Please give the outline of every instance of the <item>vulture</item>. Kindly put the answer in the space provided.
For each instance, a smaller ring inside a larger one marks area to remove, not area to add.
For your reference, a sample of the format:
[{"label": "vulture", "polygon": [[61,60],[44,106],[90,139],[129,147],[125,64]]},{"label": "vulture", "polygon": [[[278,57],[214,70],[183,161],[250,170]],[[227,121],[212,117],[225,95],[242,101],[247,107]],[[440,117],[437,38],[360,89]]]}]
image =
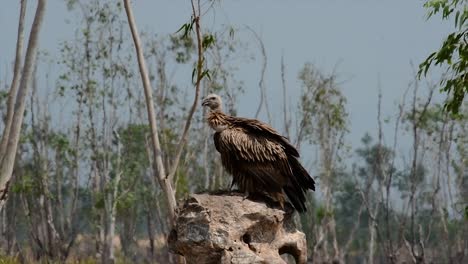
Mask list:
[{"label": "vulture", "polygon": [[301,213],[306,211],[306,193],[308,189],[315,190],[315,182],[298,160],[299,154],[295,147],[291,145],[287,138],[281,135],[270,126],[258,120],[231,116],[223,113],[221,97],[215,94],[209,94],[202,102],[202,106],[208,108],[206,119],[207,123],[214,131],[214,144],[221,157],[223,167],[232,175],[232,186],[236,185],[240,191],[249,194],[258,193],[267,195],[280,204],[284,210],[285,194],[296,210]]}]

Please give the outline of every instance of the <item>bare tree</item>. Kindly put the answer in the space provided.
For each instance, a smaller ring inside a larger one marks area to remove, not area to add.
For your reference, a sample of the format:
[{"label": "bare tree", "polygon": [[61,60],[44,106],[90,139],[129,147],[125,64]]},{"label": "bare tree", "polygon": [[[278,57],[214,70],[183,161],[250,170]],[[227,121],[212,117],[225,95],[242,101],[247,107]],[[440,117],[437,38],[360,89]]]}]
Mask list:
[{"label": "bare tree", "polygon": [[21,68],[22,58],[24,27],[24,21],[26,10],[27,0],[22,0],[21,3],[17,38],[13,77],[10,87],[7,103],[7,112],[5,120],[5,125],[0,144],[0,161],[2,160],[5,154],[14,113],[14,105],[18,89],[18,82],[20,78],[21,74],[20,72]]},{"label": "bare tree", "polygon": [[405,244],[412,256],[414,263],[425,263],[425,247],[423,241],[423,230],[420,224],[416,223],[417,210],[416,201],[417,203],[416,195],[418,184],[418,177],[420,161],[421,135],[420,131],[423,118],[432,99],[434,88],[431,89],[429,94],[421,109],[417,109],[417,94],[419,86],[419,83],[415,80],[413,92],[412,106],[410,116],[413,140],[413,145],[410,176],[410,195],[408,203],[410,208],[410,242],[405,236],[404,239]]},{"label": "bare tree", "polygon": [[[175,194],[171,185],[177,170],[181,156],[187,141],[191,123],[196,109],[198,105],[200,91],[201,81],[209,73],[204,68],[205,61],[203,48],[210,44],[207,38],[203,38],[200,25],[201,11],[200,1],[196,2],[192,1],[192,15],[193,19],[190,25],[195,25],[196,40],[197,46],[197,55],[198,57],[196,67],[193,71],[196,73],[195,86],[195,93],[193,102],[186,119],[182,134],[181,134],[174,159],[172,161],[169,173],[166,175],[164,164],[161,157],[161,149],[159,141],[158,128],[156,122],[156,118],[153,105],[151,83],[150,83],[139,37],[134,20],[132,11],[128,1],[124,0],[124,4],[135,45],[138,56],[139,65],[145,91],[145,94],[152,133],[153,150],[155,159],[154,163],[157,169],[159,182],[166,194],[169,202],[169,210],[175,211]],[[186,26],[187,35],[192,27]],[[170,212],[171,218],[174,218],[174,212]]]},{"label": "bare tree", "polygon": [[[35,70],[32,88],[29,116],[30,120],[28,128],[23,134],[31,135],[25,139],[18,154],[17,168],[19,172],[15,177],[14,183],[16,196],[20,196],[28,225],[27,229],[31,238],[28,242],[37,259],[63,261],[67,258],[77,235],[74,225],[77,217],[74,213],[76,203],[66,206],[67,199],[76,200],[77,191],[73,189],[66,190],[68,180],[73,180],[66,176],[66,171],[71,169],[67,162],[72,151],[69,147],[68,138],[58,130],[54,130],[51,126],[51,116],[48,107],[51,103],[48,97],[41,99],[38,92],[38,84]],[[33,155],[27,154],[29,149]]]},{"label": "bare tree", "polygon": [[[317,71],[311,64],[306,63],[298,76],[301,81],[304,89],[301,97],[300,112],[301,110],[300,126],[298,130],[296,144],[298,144],[306,139],[317,145],[320,160],[319,175],[321,182],[320,186],[324,194],[324,215],[317,227],[313,256],[320,254],[319,250],[320,248],[326,261],[339,260],[341,254],[337,239],[336,228],[336,223],[333,212],[333,204],[334,182],[339,174],[340,168],[338,161],[342,153],[342,148],[344,137],[347,131],[347,114],[345,106],[346,100],[342,94],[336,82],[336,77],[334,73],[328,76],[326,76]],[[328,254],[328,242],[331,241],[331,246],[333,254],[332,259]]]},{"label": "bare tree", "polygon": [[146,64],[143,54],[140,38],[137,30],[133,13],[129,0],[123,0],[129,24],[134,42],[138,60],[139,67],[144,89],[149,123],[151,128],[151,137],[152,143],[154,172],[156,173],[155,178],[157,178],[161,187],[165,192],[169,207],[169,213],[171,225],[174,223],[175,217],[175,211],[176,205],[175,194],[170,181],[166,176],[165,167],[161,156],[162,151],[160,146],[158,128],[156,116],[154,110],[153,98],[152,93],[152,89]]},{"label": "bare tree", "polygon": [[38,0],[36,12],[29,37],[29,39],[23,71],[16,99],[12,123],[8,137],[8,142],[5,154],[0,164],[1,171],[0,174],[0,210],[3,208],[8,190],[8,184],[12,175],[15,161],[20,134],[25,108],[26,97],[29,90],[32,75],[36,62],[38,46],[38,40],[41,27],[45,11],[46,4],[46,0]]}]

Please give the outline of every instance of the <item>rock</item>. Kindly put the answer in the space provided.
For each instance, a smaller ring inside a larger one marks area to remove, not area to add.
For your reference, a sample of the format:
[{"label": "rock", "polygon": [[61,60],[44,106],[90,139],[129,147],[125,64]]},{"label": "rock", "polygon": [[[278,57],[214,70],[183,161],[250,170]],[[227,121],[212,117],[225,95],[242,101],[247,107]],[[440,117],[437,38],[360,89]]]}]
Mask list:
[{"label": "rock", "polygon": [[176,225],[169,236],[169,247],[172,252],[185,256],[188,264],[194,263],[198,264],[211,263],[235,264],[266,263],[286,263],[279,255],[287,253],[293,256],[297,263],[306,263],[307,257],[307,246],[304,233],[298,231],[295,227],[292,217],[292,209],[287,210],[289,214],[280,209],[271,208],[264,203],[242,198],[241,194],[218,195],[202,194],[192,194],[179,209]]}]

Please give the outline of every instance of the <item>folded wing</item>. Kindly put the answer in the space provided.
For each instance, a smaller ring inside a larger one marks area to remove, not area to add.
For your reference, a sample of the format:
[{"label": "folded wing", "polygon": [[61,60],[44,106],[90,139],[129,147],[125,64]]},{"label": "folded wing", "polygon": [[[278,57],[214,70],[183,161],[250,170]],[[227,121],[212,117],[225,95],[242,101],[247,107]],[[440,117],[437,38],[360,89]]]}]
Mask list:
[{"label": "folded wing", "polygon": [[236,184],[241,190],[251,192],[281,193],[284,191],[295,208],[300,212],[305,211],[305,192],[309,189],[315,190],[314,181],[298,161],[299,154],[286,138],[277,133],[273,128],[257,120],[241,118],[230,117],[230,127],[220,132],[215,133],[214,139],[216,148],[221,154],[223,165],[233,176],[233,184]]}]

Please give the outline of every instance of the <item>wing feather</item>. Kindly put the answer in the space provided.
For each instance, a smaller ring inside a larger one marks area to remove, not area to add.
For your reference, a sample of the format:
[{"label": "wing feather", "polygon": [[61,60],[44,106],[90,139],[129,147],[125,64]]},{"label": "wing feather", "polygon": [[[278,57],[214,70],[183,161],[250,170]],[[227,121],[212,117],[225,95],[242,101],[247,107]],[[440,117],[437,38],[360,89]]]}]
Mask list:
[{"label": "wing feather", "polygon": [[233,176],[234,183],[239,185],[240,189],[246,189],[250,186],[268,191],[281,192],[282,187],[292,175],[289,167],[287,155],[283,146],[272,138],[260,136],[250,132],[241,127],[234,127],[215,134],[214,139],[216,148],[221,154],[223,165]]},{"label": "wing feather", "polygon": [[230,129],[227,129],[219,134],[221,143],[227,150],[232,151],[235,156],[240,160],[255,162],[262,162],[283,160],[287,161],[287,156],[284,147],[273,139],[265,137],[260,137],[241,128],[234,128]]},{"label": "wing feather", "polygon": [[307,189],[315,190],[315,185],[314,181],[300,163],[298,159],[299,155],[295,147],[290,144],[287,138],[282,136],[268,125],[257,120],[243,118],[229,117],[229,126],[221,132],[216,132],[214,138],[216,149],[220,152],[223,165],[233,177],[233,184],[236,184],[241,191],[256,192],[265,192],[269,194],[280,194],[284,191],[296,209],[300,212],[306,211],[305,202],[306,198],[305,196]]},{"label": "wing feather", "polygon": [[269,137],[271,139],[282,145],[286,152],[288,154],[298,158],[299,154],[295,147],[291,145],[288,139],[280,134],[270,126],[267,124],[255,119],[242,118],[236,117],[230,117],[230,121],[233,125],[237,127],[241,127],[251,133]]}]

